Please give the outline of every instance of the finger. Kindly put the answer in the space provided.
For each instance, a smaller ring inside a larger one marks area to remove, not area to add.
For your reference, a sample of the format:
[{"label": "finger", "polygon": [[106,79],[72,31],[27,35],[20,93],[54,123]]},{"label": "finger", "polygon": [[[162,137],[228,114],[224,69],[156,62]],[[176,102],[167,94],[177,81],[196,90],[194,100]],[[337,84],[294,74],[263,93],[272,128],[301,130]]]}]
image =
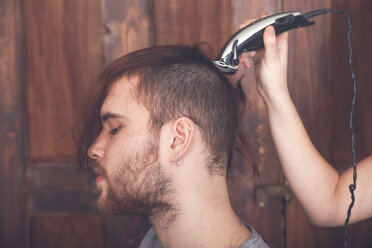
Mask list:
[{"label": "finger", "polygon": [[251,59],[247,59],[244,61],[244,65],[246,69],[249,69],[252,65],[252,64],[250,60]]},{"label": "finger", "polygon": [[251,52],[246,52],[241,54],[239,57],[239,63],[243,64],[247,70],[248,69],[252,66],[253,63],[252,63],[254,56],[255,58],[256,52],[257,51],[249,51]]},{"label": "finger", "polygon": [[240,55],[242,58],[249,57],[247,58],[252,58],[256,55],[256,51],[250,51],[248,52],[244,52]]},{"label": "finger", "polygon": [[246,52],[247,56],[251,58],[252,58],[256,55],[256,51],[249,51],[251,52]]},{"label": "finger", "polygon": [[239,63],[244,65],[245,68],[248,69],[250,68],[252,64],[251,63],[251,59],[247,53],[244,53],[240,55],[239,58]]},{"label": "finger", "polygon": [[263,37],[264,42],[265,50],[264,60],[268,62],[277,59],[277,50],[276,39],[275,30],[273,26],[270,26],[265,29]]},{"label": "finger", "polygon": [[260,64],[264,55],[264,49],[261,49],[257,51],[255,56],[253,57],[253,61],[254,65],[256,65]]},{"label": "finger", "polygon": [[287,32],[280,34],[277,38],[277,44],[278,54],[282,61],[283,60],[285,62],[287,61],[288,55],[288,32]]}]

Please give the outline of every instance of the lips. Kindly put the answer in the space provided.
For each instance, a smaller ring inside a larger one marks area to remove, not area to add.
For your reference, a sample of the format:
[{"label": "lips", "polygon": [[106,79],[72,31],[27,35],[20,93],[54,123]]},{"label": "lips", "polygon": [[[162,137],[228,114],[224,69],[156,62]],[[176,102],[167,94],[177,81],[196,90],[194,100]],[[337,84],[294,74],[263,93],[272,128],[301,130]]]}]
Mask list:
[{"label": "lips", "polygon": [[94,167],[94,171],[97,176],[96,181],[97,186],[100,182],[104,180],[104,177],[102,175],[103,170],[102,172],[101,169],[99,167],[96,167],[95,169]]},{"label": "lips", "polygon": [[99,184],[103,179],[104,181],[104,177],[100,176],[99,175],[96,179],[96,184]]}]

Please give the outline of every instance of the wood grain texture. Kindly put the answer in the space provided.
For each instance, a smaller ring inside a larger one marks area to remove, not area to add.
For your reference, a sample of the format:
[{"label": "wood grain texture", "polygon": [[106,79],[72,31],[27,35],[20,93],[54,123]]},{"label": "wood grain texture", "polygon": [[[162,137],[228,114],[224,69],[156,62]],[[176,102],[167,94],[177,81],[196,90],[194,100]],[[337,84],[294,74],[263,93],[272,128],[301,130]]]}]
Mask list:
[{"label": "wood grain texture", "polygon": [[[192,44],[204,41],[211,43],[215,55],[229,36],[247,19],[254,18],[284,10],[299,10],[303,12],[313,9],[334,6],[351,10],[354,26],[353,37],[370,27],[368,13],[371,7],[367,0],[363,0],[358,4],[340,0],[300,2],[292,0],[279,1],[275,0],[256,1],[252,0],[193,1],[181,0],[128,1],[116,0],[51,1],[43,0],[23,1],[26,27],[27,71],[27,115],[29,123],[29,137],[23,137],[20,79],[21,71],[19,41],[14,11],[19,11],[18,0],[1,1],[0,27],[6,32],[0,32],[0,97],[1,137],[0,192],[12,205],[0,205],[1,222],[0,247],[16,247],[23,242],[22,192],[23,182],[22,137],[28,140],[28,153],[31,161],[51,163],[49,167],[32,162],[28,172],[29,200],[27,208],[30,219],[28,227],[30,247],[137,247],[150,225],[144,218],[133,216],[109,217],[105,219],[95,214],[92,181],[81,181],[72,169],[54,162],[69,162],[74,160],[74,149],[70,138],[59,139],[73,123],[76,106],[88,83],[101,65],[128,52],[155,44],[185,43]],[[346,161],[350,153],[348,148],[349,132],[339,124],[346,122],[349,103],[343,100],[350,97],[347,69],[339,55],[345,53],[344,45],[340,40],[344,38],[343,20],[325,16],[316,18],[317,23],[314,27],[290,32],[290,69],[289,79],[290,89],[296,105],[315,144],[326,158],[336,161]],[[250,165],[239,163],[243,174],[235,170],[229,182],[229,190],[232,203],[238,214],[255,228],[272,247],[284,247],[283,222],[287,221],[287,247],[341,247],[342,228],[325,229],[311,226],[299,205],[293,200],[286,209],[287,217],[285,221],[282,216],[282,200],[274,197],[267,208],[257,208],[254,203],[256,185],[281,183],[279,164],[269,131],[264,104],[257,94],[254,75],[249,71],[243,82],[251,106],[246,115],[244,127],[257,159],[260,178],[253,178]],[[355,66],[361,87],[357,110],[359,156],[371,154],[371,98],[367,95],[371,90],[371,57],[371,35],[365,35],[355,44]],[[369,247],[371,242],[367,233],[371,226],[369,221],[350,226],[351,247]],[[346,168],[347,162],[341,163],[340,169]],[[92,214],[81,215],[84,211]]]},{"label": "wood grain texture", "polygon": [[[315,18],[316,23],[314,26],[289,32],[289,51],[288,82],[292,98],[313,143],[324,157],[329,160],[331,149],[330,145],[331,119],[330,115],[331,77],[330,71],[332,59],[329,55],[331,47],[330,33],[331,31],[331,17],[328,15]],[[287,241],[288,247],[334,247],[340,242],[335,237],[339,230],[314,227],[309,222],[298,202],[294,200],[287,206]],[[297,10],[304,13],[314,9],[318,9],[331,6],[330,1],[322,1],[314,0],[310,2],[284,0],[284,11]]]},{"label": "wood grain texture", "polygon": [[16,0],[6,0],[0,2],[0,203],[0,247],[23,247],[25,232],[24,227],[25,223],[23,209],[23,191],[24,187],[23,182],[25,161],[24,160],[23,137],[24,133],[23,118],[23,100],[22,96],[23,74],[23,60],[22,19],[21,14],[20,1]]},{"label": "wood grain texture", "polygon": [[[360,160],[367,156],[372,154],[372,98],[370,97],[372,76],[372,48],[368,45],[372,43],[372,35],[368,31],[372,22],[369,14],[372,9],[372,2],[364,0],[353,4],[347,1],[339,0],[334,0],[332,7],[345,10],[349,14],[352,24],[351,39],[353,51],[353,67],[356,75],[358,95],[357,96],[356,113],[354,119],[356,138],[357,160]],[[331,56],[336,58],[332,64],[332,81],[335,85],[332,92],[332,159],[338,166],[340,171],[348,168],[351,164],[351,156],[350,133],[348,121],[352,96],[352,83],[348,61],[348,46],[346,41],[347,27],[346,21],[342,15],[334,15],[332,18],[332,45]]]},{"label": "wood grain texture", "polygon": [[[353,65],[357,82],[357,86],[358,94],[354,120],[356,139],[357,162],[372,154],[372,99],[370,95],[372,91],[372,49],[370,45],[372,41],[371,27],[372,23],[370,16],[372,9],[372,2],[367,0],[352,2],[341,0],[332,0],[332,8],[345,10],[351,18],[352,24],[351,40],[353,51]],[[348,62],[348,51],[346,39],[347,29],[346,21],[342,15],[333,15],[331,28],[332,32],[331,40],[332,44],[331,55],[333,59],[331,71],[332,75],[332,82],[335,86],[332,89],[332,117],[331,128],[332,141],[331,139],[332,150],[331,159],[332,163],[340,172],[350,167],[352,163],[350,135],[350,131],[348,125],[348,121],[352,96],[352,82]],[[348,241],[350,247],[372,247],[372,235],[371,237],[372,218],[362,222],[350,225],[349,230]],[[357,182],[357,188],[365,187]]]},{"label": "wood grain texture", "polygon": [[[240,217],[244,219],[255,228],[271,247],[282,247],[284,242],[283,237],[283,221],[282,211],[283,207],[281,197],[272,197],[268,206],[261,208],[255,204],[255,190],[258,185],[277,184],[281,184],[280,167],[271,136],[266,114],[266,110],[262,100],[257,93],[255,75],[253,70],[247,70],[240,68],[236,76],[235,80],[244,76],[242,83],[248,102],[248,107],[246,111],[243,124],[243,128],[246,135],[256,157],[259,175],[259,177],[252,177],[251,164],[240,164],[243,174],[236,170],[229,182],[229,192],[234,207]],[[232,3],[231,13],[232,21],[232,32],[236,31],[242,23],[249,19],[257,19],[266,14],[273,14],[280,11],[280,5],[278,1],[249,1],[235,0],[230,2]]]},{"label": "wood grain texture", "polygon": [[28,171],[28,186],[28,212],[31,213],[85,213],[98,213],[97,201],[99,192],[95,184],[95,176],[83,173],[77,170],[74,165],[42,164],[40,165],[33,165]]},{"label": "wood grain texture", "polygon": [[100,1],[96,0],[70,1],[58,0],[54,1],[42,0],[24,1],[25,30],[27,57],[27,98],[28,124],[28,151],[30,160],[38,162],[73,162],[75,158],[75,151],[73,142],[69,132],[75,120],[76,109],[89,83],[96,74],[102,63],[101,38],[101,26]]},{"label": "wood grain texture", "polygon": [[104,247],[104,224],[104,217],[97,215],[35,215],[30,218],[29,230],[30,234],[29,247],[32,248],[80,248],[84,247],[95,248],[100,248]]},{"label": "wood grain texture", "polygon": [[127,1],[119,0],[103,0],[103,21],[105,29],[105,33],[103,39],[105,64],[120,56],[136,50],[153,45],[152,8],[151,2],[146,0],[131,0]]},{"label": "wood grain texture", "polygon": [[212,0],[208,1],[186,0],[154,0],[154,8],[155,42],[156,45],[170,44],[187,44],[192,45],[204,42],[209,43],[213,51],[213,55],[216,56],[218,52],[231,33],[230,0]]},{"label": "wood grain texture", "polygon": [[143,217],[135,216],[126,216],[122,215],[120,216],[111,216],[106,218],[107,237],[107,241],[105,247],[106,248],[126,247],[127,248],[138,248],[143,238],[151,226],[147,219]]},{"label": "wood grain texture", "polygon": [[[339,172],[350,166],[351,157],[350,142],[350,133],[348,129],[348,118],[350,107],[352,86],[347,63],[346,22],[342,16],[327,14],[329,15],[313,18],[316,23],[313,27],[290,33],[290,44],[289,85],[296,106],[314,144],[320,152]],[[370,72],[371,60],[371,48],[365,49],[371,41],[371,36],[367,33],[360,32],[371,24],[367,15],[371,8],[370,4],[364,3],[357,4],[344,1],[318,1],[314,0],[309,3],[286,0],[284,4],[285,10],[298,10],[304,13],[311,10],[327,7],[341,9],[352,13],[351,17],[356,27],[352,34],[354,38],[353,47],[362,53],[358,56],[354,56],[354,66],[359,73],[363,75],[365,81],[361,91],[364,98],[357,103],[359,108],[356,119],[357,136],[362,139],[356,143],[367,145],[359,148],[358,154],[371,155],[372,151],[370,146],[371,136],[370,128],[366,129],[372,125],[371,118],[371,102],[364,92],[371,92],[371,86],[366,84],[371,80]],[[287,208],[288,242],[288,247],[341,247],[343,243],[343,227],[333,228],[323,228],[312,226],[309,222],[297,201],[293,201]],[[355,247],[369,247],[365,245],[371,242],[365,227],[371,224],[367,223],[351,225],[351,229],[355,228],[355,232],[350,232],[350,246]],[[359,234],[357,241],[355,234]],[[366,67],[361,65],[366,62]]]}]

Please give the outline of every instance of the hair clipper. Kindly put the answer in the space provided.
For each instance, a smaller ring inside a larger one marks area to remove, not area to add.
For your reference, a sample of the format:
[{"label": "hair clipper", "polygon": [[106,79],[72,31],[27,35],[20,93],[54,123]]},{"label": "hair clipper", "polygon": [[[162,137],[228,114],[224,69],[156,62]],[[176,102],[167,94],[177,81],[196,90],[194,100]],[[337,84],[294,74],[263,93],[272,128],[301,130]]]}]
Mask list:
[{"label": "hair clipper", "polygon": [[243,52],[254,51],[264,47],[263,40],[263,35],[265,28],[271,25],[275,28],[276,35],[292,29],[313,25],[316,22],[310,21],[303,15],[299,12],[286,12],[265,17],[254,22],[241,29],[232,35],[229,40],[225,43],[216,60],[213,60],[214,63],[221,72],[228,74],[234,74],[238,69],[239,57]]}]

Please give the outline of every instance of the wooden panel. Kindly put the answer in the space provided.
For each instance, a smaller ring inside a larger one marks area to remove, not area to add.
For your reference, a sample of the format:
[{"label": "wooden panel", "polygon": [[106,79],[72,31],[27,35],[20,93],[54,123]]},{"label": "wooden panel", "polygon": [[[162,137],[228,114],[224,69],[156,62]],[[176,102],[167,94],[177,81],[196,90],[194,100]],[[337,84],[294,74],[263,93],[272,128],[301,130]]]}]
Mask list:
[{"label": "wooden panel", "polygon": [[[255,202],[255,190],[257,186],[271,184],[281,184],[279,161],[277,157],[271,136],[266,114],[266,110],[263,102],[257,92],[255,78],[255,74],[253,70],[246,71],[241,67],[235,78],[245,75],[242,84],[247,97],[249,107],[245,115],[244,124],[244,130],[256,157],[259,174],[259,177],[253,177],[251,168],[249,164],[243,165],[243,174],[235,170],[233,176],[229,182],[229,190],[233,205],[237,211],[239,216],[244,219],[256,229],[270,246],[275,247],[283,247],[285,241],[282,234],[284,221],[282,201],[281,197],[273,197],[268,205],[262,208],[258,207]],[[232,33],[244,22],[249,19],[257,19],[266,14],[273,14],[280,11],[280,6],[279,1],[250,1],[236,0],[232,2],[231,18],[232,16]]]},{"label": "wooden panel", "polygon": [[95,179],[93,175],[88,175],[78,171],[74,165],[56,165],[41,164],[35,165],[28,171],[28,186],[29,190],[28,199],[28,211],[32,213],[36,212],[45,213],[98,213],[97,202],[98,197],[97,196],[98,191],[95,185]]},{"label": "wooden panel", "polygon": [[[372,87],[371,83],[372,79],[372,49],[370,45],[372,42],[372,35],[365,31],[370,29],[372,22],[370,15],[372,8],[372,2],[365,0],[354,3],[342,0],[333,0],[333,8],[346,10],[352,20],[352,28],[351,37],[353,52],[353,65],[357,82],[358,93],[357,98],[356,113],[354,121],[356,135],[357,160],[360,160],[372,153],[372,98],[369,96],[372,91]],[[340,170],[348,168],[351,164],[351,156],[350,133],[348,121],[352,96],[352,84],[348,61],[348,51],[346,39],[347,29],[346,21],[342,15],[334,15],[332,18],[332,45],[331,56],[339,58],[332,63],[332,82],[336,84],[332,92],[332,148],[332,160],[338,165]]]},{"label": "wooden panel", "polygon": [[147,47],[153,44],[152,12],[150,1],[144,0],[131,0],[127,1],[119,0],[103,0],[103,20],[105,28],[104,41],[104,50],[105,64],[116,58],[132,51]]},{"label": "wooden panel", "polygon": [[23,111],[22,107],[23,103],[22,96],[23,55],[20,1],[16,0],[5,0],[0,2],[0,202],[0,247],[24,247],[24,236],[23,191],[24,160],[23,139]]},{"label": "wooden panel", "polygon": [[216,56],[218,52],[231,33],[230,25],[231,21],[230,16],[230,0],[211,0],[207,1],[187,0],[154,0],[155,38],[155,42],[157,45],[166,44],[188,44],[192,45],[202,42],[209,42]]},{"label": "wooden panel", "polygon": [[27,69],[27,89],[28,125],[28,148],[29,156],[32,161],[45,162],[70,162],[75,160],[75,151],[71,136],[69,132],[75,120],[75,111],[90,81],[97,72],[101,65],[101,27],[100,0],[69,1],[61,0],[52,1],[44,0],[24,1],[24,8],[26,29]]},{"label": "wooden panel", "polygon": [[29,228],[30,236],[29,248],[80,248],[84,247],[95,248],[100,248],[104,247],[104,234],[102,231],[104,228],[104,219],[102,216],[86,215],[56,215],[52,216],[43,215],[39,216],[33,216],[30,220]]},{"label": "wooden panel", "polygon": [[[293,100],[308,132],[314,144],[325,158],[329,160],[330,156],[330,114],[331,112],[329,99],[331,94],[331,75],[330,71],[331,57],[329,56],[331,43],[330,34],[331,17],[328,15],[314,18],[315,24],[314,26],[289,32],[289,66],[288,83]],[[287,233],[288,247],[335,247],[339,242],[335,236],[339,233],[340,229],[330,229],[314,227],[309,222],[306,216],[296,200],[294,200],[287,206]],[[284,0],[284,11],[297,10],[303,13],[313,10],[330,6],[330,1],[323,1],[313,0],[309,2],[288,0]]]},{"label": "wooden panel", "polygon": [[106,248],[126,247],[127,248],[138,248],[143,238],[151,226],[147,220],[143,217],[135,216],[126,216],[120,215],[122,216],[111,216],[106,218],[107,236]]},{"label": "wooden panel", "polygon": [[231,16],[232,22],[232,32],[236,31],[242,23],[249,19],[258,19],[265,15],[278,13],[281,9],[281,1],[273,0],[264,0],[260,1],[248,0],[231,0],[232,4]]},{"label": "wooden panel", "polygon": [[[359,223],[350,225],[349,230],[348,239],[348,243],[349,247],[358,248],[372,247],[372,239],[371,237],[372,223],[371,219],[367,220],[366,220]],[[341,243],[340,245],[337,247],[341,247]]]},{"label": "wooden panel", "polygon": [[[315,26],[290,33],[290,49],[289,82],[292,96],[313,142],[324,157],[334,165],[337,170],[341,171],[350,166],[351,157],[350,144],[350,133],[348,129],[348,117],[350,109],[351,93],[352,87],[347,62],[346,24],[342,16],[329,15],[313,18],[316,22]],[[285,10],[299,10],[303,13],[315,9],[329,7],[341,9],[351,12],[351,17],[355,28],[352,33],[354,38],[353,46],[355,54],[359,50],[359,56],[354,56],[354,66],[364,79],[360,91],[363,99],[358,102],[359,108],[356,121],[357,129],[357,137],[364,137],[358,143],[366,145],[358,148],[358,154],[372,154],[371,146],[367,147],[372,140],[370,129],[371,123],[371,100],[367,95],[371,90],[370,82],[372,78],[370,73],[371,61],[371,49],[367,48],[371,42],[371,36],[363,30],[369,29],[371,22],[367,14],[371,7],[369,2],[357,4],[346,1],[314,1],[308,2],[284,1]],[[343,243],[343,227],[333,228],[321,228],[310,225],[301,207],[295,201],[287,208],[288,240],[288,247],[341,247]],[[371,225],[367,222],[365,223],[352,225],[349,239],[351,247],[367,247],[369,242],[366,226]],[[343,4],[333,4],[336,2],[343,2]],[[354,234],[359,234],[358,238]]]},{"label": "wooden panel", "polygon": [[[332,0],[332,8],[345,10],[350,16],[352,23],[352,28],[351,37],[353,52],[353,65],[356,77],[358,90],[356,110],[354,121],[356,136],[356,149],[358,161],[372,154],[372,99],[370,95],[372,91],[372,49],[370,45],[372,42],[372,34],[368,32],[371,28],[372,22],[370,13],[372,10],[372,2],[367,0],[353,2],[342,0]],[[350,131],[348,125],[348,121],[352,96],[352,84],[348,62],[348,51],[346,39],[347,29],[346,21],[342,15],[333,15],[331,28],[332,32],[332,42],[331,57],[336,58],[332,62],[332,83],[335,84],[332,91],[332,163],[340,172],[350,167],[352,163],[350,135]],[[372,247],[372,237],[371,235],[372,219],[351,225],[349,229],[348,241],[350,247]],[[357,182],[357,188],[365,187]],[[339,237],[341,240],[342,234]]]}]

